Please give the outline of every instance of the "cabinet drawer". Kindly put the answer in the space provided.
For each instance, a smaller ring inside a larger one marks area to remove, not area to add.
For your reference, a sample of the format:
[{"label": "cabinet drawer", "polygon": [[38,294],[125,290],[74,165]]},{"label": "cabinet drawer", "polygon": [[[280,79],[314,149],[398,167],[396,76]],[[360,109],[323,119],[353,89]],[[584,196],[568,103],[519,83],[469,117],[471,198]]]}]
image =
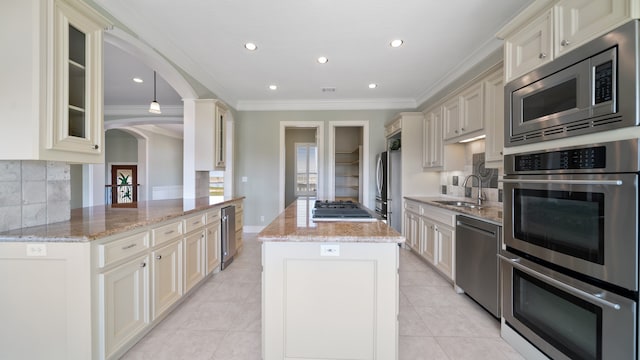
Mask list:
[{"label": "cabinet drawer", "polygon": [[152,229],[152,246],[156,246],[170,240],[175,238],[183,234],[183,230],[182,221],[177,221]]},{"label": "cabinet drawer", "polygon": [[211,211],[206,213],[206,223],[207,225],[212,224],[218,222],[220,222],[221,219],[220,214],[220,209],[216,209],[215,211]]},{"label": "cabinet drawer", "polygon": [[104,244],[98,245],[98,266],[102,268],[118,261],[146,250],[149,248],[149,232],[143,232],[120,239]]},{"label": "cabinet drawer", "polygon": [[234,203],[235,209],[236,213],[244,211],[243,210],[243,202],[237,202],[239,203]]},{"label": "cabinet drawer", "polygon": [[187,217],[184,221],[185,233],[189,233],[192,231],[200,229],[205,225],[205,214],[200,214],[195,216]]},{"label": "cabinet drawer", "polygon": [[418,214],[422,214],[422,210],[421,206],[417,203],[408,201],[405,201],[405,211],[409,211]]},{"label": "cabinet drawer", "polygon": [[455,229],[456,219],[456,213],[451,211],[445,210],[435,207],[427,205],[421,205],[423,215],[437,222],[441,223]]}]

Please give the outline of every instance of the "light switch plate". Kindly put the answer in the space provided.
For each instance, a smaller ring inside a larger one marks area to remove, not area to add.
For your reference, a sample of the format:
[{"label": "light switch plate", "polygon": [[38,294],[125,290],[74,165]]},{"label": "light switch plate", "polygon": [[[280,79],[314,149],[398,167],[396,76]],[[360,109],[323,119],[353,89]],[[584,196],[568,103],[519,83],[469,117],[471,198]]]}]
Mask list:
[{"label": "light switch plate", "polygon": [[334,244],[330,245],[321,245],[320,252],[320,256],[336,256],[334,257],[340,256],[340,245]]}]

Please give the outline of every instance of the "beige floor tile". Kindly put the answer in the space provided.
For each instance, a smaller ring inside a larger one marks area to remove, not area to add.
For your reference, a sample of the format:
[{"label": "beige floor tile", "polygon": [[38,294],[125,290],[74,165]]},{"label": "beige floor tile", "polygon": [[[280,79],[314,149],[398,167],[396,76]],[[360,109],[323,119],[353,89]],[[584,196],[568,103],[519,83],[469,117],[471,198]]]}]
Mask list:
[{"label": "beige floor tile", "polygon": [[418,313],[414,309],[411,305],[407,307],[401,307],[399,313],[399,336],[418,336],[423,337],[428,336],[432,336],[432,334]]},{"label": "beige floor tile", "polygon": [[400,271],[400,286],[439,286],[450,287],[453,285],[444,279],[444,278],[433,271]]},{"label": "beige floor tile", "polygon": [[449,360],[446,354],[434,338],[430,337],[422,337],[400,336],[399,339],[399,360]]},{"label": "beige floor tile", "polygon": [[228,332],[221,346],[219,346],[211,360],[261,360],[261,334],[256,332]]},{"label": "beige floor tile", "polygon": [[474,338],[466,337],[462,338],[458,337],[437,337],[436,340],[451,360],[523,360],[525,359],[500,338]]}]

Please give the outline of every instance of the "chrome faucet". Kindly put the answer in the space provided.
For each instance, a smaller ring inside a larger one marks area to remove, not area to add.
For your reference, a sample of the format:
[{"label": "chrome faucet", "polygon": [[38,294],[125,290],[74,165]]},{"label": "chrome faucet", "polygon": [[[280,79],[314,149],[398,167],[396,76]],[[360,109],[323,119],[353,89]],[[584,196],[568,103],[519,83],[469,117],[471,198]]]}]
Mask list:
[{"label": "chrome faucet", "polygon": [[482,181],[480,177],[475,174],[471,174],[467,176],[462,185],[464,187],[466,187],[468,180],[472,177],[473,177],[477,178],[478,182],[478,192],[477,205],[480,206],[482,205],[482,201],[486,199],[482,196]]}]

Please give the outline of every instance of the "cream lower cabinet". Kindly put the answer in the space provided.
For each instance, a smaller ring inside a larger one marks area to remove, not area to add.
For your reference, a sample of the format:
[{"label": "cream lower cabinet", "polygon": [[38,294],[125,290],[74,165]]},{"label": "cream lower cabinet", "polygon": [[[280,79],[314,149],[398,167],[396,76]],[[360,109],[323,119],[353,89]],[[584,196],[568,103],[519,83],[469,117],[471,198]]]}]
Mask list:
[{"label": "cream lower cabinet", "polygon": [[183,272],[182,251],[182,241],[178,239],[167,245],[152,252],[153,294],[153,320],[162,315],[172,305],[181,298],[183,294],[182,277]]},{"label": "cream lower cabinet", "polygon": [[145,254],[98,275],[99,287],[102,292],[103,296],[100,302],[101,306],[100,312],[104,328],[104,336],[100,358],[114,358],[115,353],[142,331],[149,323],[149,255]]},{"label": "cream lower cabinet", "polygon": [[240,251],[243,246],[242,236],[243,230],[243,202],[239,201],[234,203],[235,207],[235,214],[236,218],[235,219],[236,251]]},{"label": "cream lower cabinet", "polygon": [[405,200],[405,231],[406,243],[414,252],[436,268],[441,273],[453,282],[455,279],[454,267],[455,255],[455,221],[456,213],[436,207],[409,200]]}]

